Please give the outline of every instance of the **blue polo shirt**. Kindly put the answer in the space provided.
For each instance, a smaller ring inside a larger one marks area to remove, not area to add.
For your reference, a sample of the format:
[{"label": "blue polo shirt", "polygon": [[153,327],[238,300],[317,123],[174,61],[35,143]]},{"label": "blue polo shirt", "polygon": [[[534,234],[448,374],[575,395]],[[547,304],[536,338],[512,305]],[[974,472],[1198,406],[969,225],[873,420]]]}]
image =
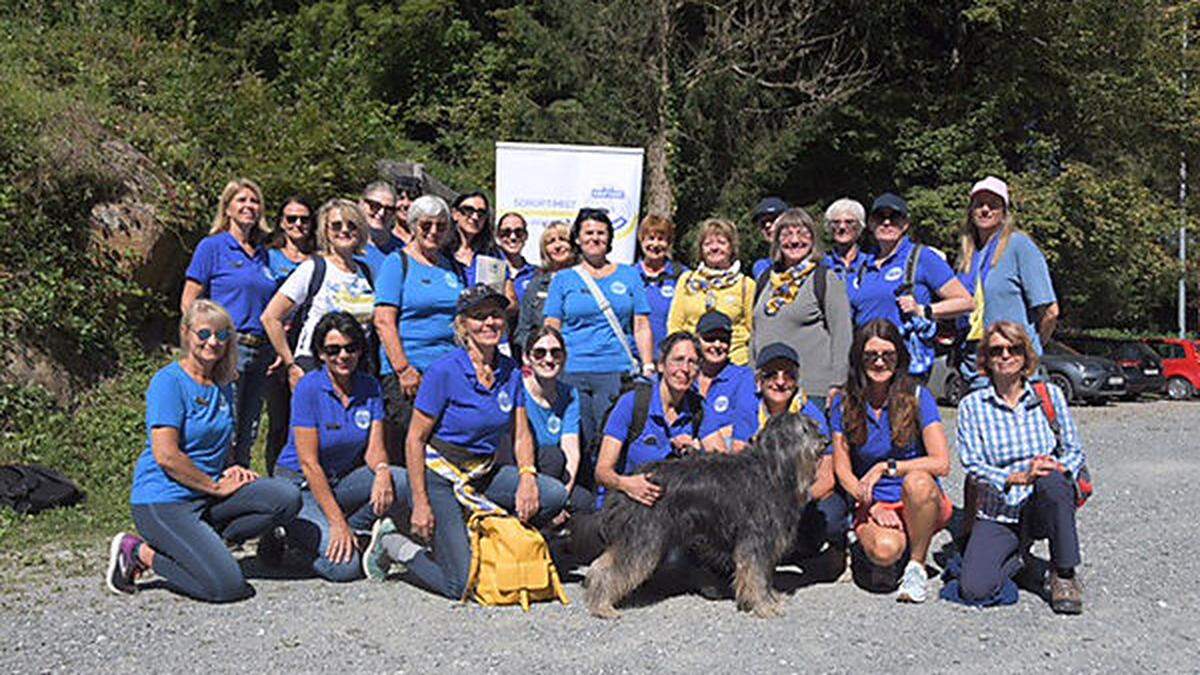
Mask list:
[{"label": "blue polo shirt", "polygon": [[[889,458],[901,461],[926,455],[921,432],[916,435],[913,442],[907,448],[895,448],[892,442],[890,420],[887,407],[877,411],[868,406],[867,423],[867,441],[862,447],[849,449],[855,477],[861,477],[876,464]],[[942,421],[934,397],[926,387],[920,387],[918,396],[919,410],[919,426],[922,431],[929,426]],[[873,499],[880,502],[894,503],[901,501],[901,490],[903,479],[899,477],[889,477],[885,475],[878,480],[873,490]],[[833,433],[844,434],[843,417],[843,396],[837,395],[830,409],[829,425]]]},{"label": "blue polo shirt", "polygon": [[1024,232],[1012,232],[1008,243],[993,266],[990,265],[992,243],[998,243],[995,237],[988,246],[974,254],[971,272],[962,279],[969,292],[974,293],[976,289],[976,274],[983,274],[983,287],[984,327],[1002,320],[1012,321],[1024,326],[1038,354],[1043,353],[1037,329],[1037,308],[1057,301],[1045,256],[1031,239]]},{"label": "blue polo shirt", "polygon": [[197,246],[186,272],[186,278],[201,284],[206,296],[226,309],[232,317],[234,326],[239,333],[265,336],[260,316],[276,290],[277,282],[270,266],[267,250],[260,246],[249,256],[235,238],[227,231],[204,238]]},{"label": "blue polo shirt", "polygon": [[136,464],[130,500],[133,504],[175,503],[188,501],[205,495],[176,481],[161,468],[153,456],[151,432],[154,428],[167,427],[178,429],[180,450],[189,457],[198,469],[216,481],[226,466],[227,456],[234,438],[233,397],[232,385],[201,385],[183,370],[177,361],[159,370],[152,379],[146,393],[146,444]]},{"label": "blue polo shirt", "polygon": [[[754,372],[750,368],[729,363],[713,378],[705,398],[703,426],[708,433],[704,435],[731,425],[734,439],[743,442],[749,442],[756,432],[758,424],[757,416],[758,404]],[[693,387],[699,391],[698,384]]]},{"label": "blue polo shirt", "polygon": [[845,281],[849,278],[856,277],[860,268],[867,264],[872,260],[873,256],[865,252],[860,248],[853,262],[847,265],[841,256],[832,250],[828,252],[823,256],[822,261],[823,265],[834,272],[841,280]]},{"label": "blue polo shirt", "polygon": [[361,465],[368,443],[372,422],[384,420],[384,409],[380,387],[374,377],[360,373],[353,374],[348,405],[344,406],[335,391],[327,369],[323,367],[305,375],[298,383],[292,395],[290,424],[288,440],[278,459],[278,465],[297,473],[302,472],[296,447],[295,428],[314,429],[318,430],[318,461],[328,477],[342,477]]},{"label": "blue polo shirt", "polygon": [[369,241],[366,245],[362,254],[356,255],[355,259],[366,264],[371,271],[373,279],[379,279],[381,275],[384,263],[391,251],[386,251]]},{"label": "blue polo shirt", "polygon": [[[906,261],[914,245],[908,238],[903,237],[890,256],[884,259],[874,259],[857,274],[851,277],[847,287],[855,325],[860,327],[875,319],[883,318],[902,329],[903,321],[896,299],[898,290],[904,283]],[[915,287],[912,292],[918,304],[930,304],[938,298],[938,290],[956,276],[949,264],[930,248],[924,247],[916,263]]]},{"label": "blue polo shirt", "polygon": [[755,260],[752,266],[752,277],[756,280],[772,268],[773,261],[768,257]]},{"label": "blue polo shirt", "polygon": [[649,317],[655,350],[667,335],[667,320],[671,303],[675,296],[676,285],[680,275],[689,269],[684,265],[668,260],[658,276],[651,277],[646,274],[641,262],[637,267],[644,284],[648,303],[650,308]]},{"label": "blue polo shirt", "polygon": [[[453,324],[457,299],[464,289],[463,281],[449,260],[439,255],[438,264],[433,266],[425,265],[402,250],[388,255],[375,281],[375,306],[392,306],[398,308],[398,329],[402,346],[410,363],[422,374],[436,360],[455,349]],[[381,375],[395,374],[384,349],[380,346]],[[407,279],[404,275],[404,265],[400,255],[408,258]]]},{"label": "blue polo shirt", "polygon": [[268,251],[268,264],[272,274],[277,284],[281,284],[299,264],[291,260],[283,253],[282,249],[276,248],[270,248]]},{"label": "blue polo shirt", "polygon": [[494,384],[489,390],[480,383],[466,350],[459,348],[436,361],[425,372],[414,403],[416,409],[436,420],[432,435],[443,441],[463,448],[475,455],[487,456],[495,453],[505,435],[512,432],[514,411],[525,406],[524,388],[520,370],[515,361],[501,354],[497,354]]},{"label": "blue polo shirt", "polygon": [[509,270],[514,283],[515,291],[519,304],[523,299],[530,283],[539,271],[538,267],[527,262],[526,264],[514,273]]},{"label": "blue polo shirt", "polygon": [[[620,475],[634,475],[643,465],[668,458],[672,451],[670,439],[681,436],[694,436],[693,423],[696,411],[682,410],[673,424],[668,424],[665,417],[660,385],[661,379],[655,377],[646,422],[641,435],[630,442],[624,466],[615,467]],[[635,391],[629,391],[622,395],[611,410],[604,431],[604,436],[614,438],[624,443],[633,420]],[[600,485],[597,490],[597,506],[603,506],[606,488]],[[705,419],[698,437],[704,436],[709,423]]]},{"label": "blue polo shirt", "polygon": [[[630,363],[620,339],[615,335],[598,304],[575,269],[560,270],[551,281],[543,313],[545,318],[560,319],[568,355],[565,371],[569,373],[590,373],[627,372],[637,367],[637,363]],[[625,335],[625,339],[636,358],[638,354],[633,334],[633,316],[650,314],[646,291],[639,272],[630,265],[618,264],[612,274],[595,282],[612,307]]]},{"label": "blue polo shirt", "polygon": [[580,404],[578,394],[574,387],[557,381],[557,396],[555,404],[551,407],[543,407],[526,392],[525,404],[527,418],[534,436],[537,447],[559,447],[563,435],[578,435],[580,431]]}]

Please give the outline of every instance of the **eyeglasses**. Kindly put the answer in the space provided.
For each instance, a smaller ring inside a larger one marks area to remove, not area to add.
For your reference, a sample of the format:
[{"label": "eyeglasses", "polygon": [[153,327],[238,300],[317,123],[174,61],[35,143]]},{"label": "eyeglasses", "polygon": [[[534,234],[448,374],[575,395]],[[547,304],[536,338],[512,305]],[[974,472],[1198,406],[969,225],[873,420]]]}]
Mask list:
[{"label": "eyeglasses", "polygon": [[523,239],[527,237],[527,231],[523,228],[501,228],[497,230],[497,236],[501,239],[514,238]]},{"label": "eyeglasses", "polygon": [[715,343],[729,344],[731,341],[731,333],[724,331],[716,331],[700,335],[699,337],[702,342]]},{"label": "eyeglasses", "polygon": [[328,357],[335,357],[344,352],[349,355],[355,355],[361,353],[362,345],[356,342],[346,344],[327,344],[322,347],[323,354]]},{"label": "eyeglasses", "polygon": [[777,217],[776,215],[772,214],[761,216],[755,221],[756,226],[763,230],[773,224]]},{"label": "eyeglasses", "polygon": [[461,205],[455,209],[468,218],[475,217],[485,218],[488,213],[488,208],[478,208],[467,205]]},{"label": "eyeglasses", "polygon": [[424,219],[417,222],[416,225],[417,229],[424,231],[433,230],[440,230],[444,229],[449,225],[445,221],[434,219]]},{"label": "eyeglasses", "polygon": [[857,227],[858,221],[854,219],[834,219],[829,221],[829,223],[833,229],[852,229]]},{"label": "eyeglasses", "polygon": [[896,351],[863,351],[864,362],[867,364],[874,364],[880,362],[887,366],[893,366],[897,363],[898,355]]},{"label": "eyeglasses", "polygon": [[283,221],[288,224],[307,224],[310,220],[310,215],[283,214]]},{"label": "eyeglasses", "polygon": [[561,359],[566,355],[563,349],[559,347],[550,348],[538,347],[534,347],[530,352],[532,358],[536,360],[540,360],[550,356],[556,361]]},{"label": "eyeglasses", "polygon": [[354,223],[350,221],[329,221],[327,224],[327,229],[333,232],[340,232],[344,230],[351,232],[355,231],[356,227]]},{"label": "eyeglasses", "polygon": [[673,367],[684,367],[690,369],[699,369],[699,360],[697,359],[684,357],[671,357],[666,360],[666,365]]},{"label": "eyeglasses", "polygon": [[191,330],[201,341],[206,342],[215,336],[220,343],[226,343],[231,337],[233,332],[229,329],[221,329],[216,331],[206,328],[198,330]]},{"label": "eyeglasses", "polygon": [[1016,345],[991,345],[987,347],[987,354],[989,358],[996,358],[1009,356],[1026,357],[1026,348],[1022,345],[1018,344]]},{"label": "eyeglasses", "polygon": [[364,198],[363,201],[371,212],[374,213],[381,211],[386,215],[395,211],[397,207],[393,206],[388,206],[369,198]]}]

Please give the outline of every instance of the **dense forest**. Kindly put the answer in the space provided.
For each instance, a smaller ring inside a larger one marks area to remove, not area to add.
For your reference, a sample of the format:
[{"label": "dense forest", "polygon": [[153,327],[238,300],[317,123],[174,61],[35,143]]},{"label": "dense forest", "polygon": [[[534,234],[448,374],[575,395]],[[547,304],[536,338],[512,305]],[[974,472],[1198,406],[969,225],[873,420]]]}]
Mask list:
[{"label": "dense forest", "polygon": [[[0,409],[43,396],[26,385],[31,379],[70,390],[139,358],[172,318],[185,259],[207,228],[219,190],[231,176],[251,176],[265,187],[269,203],[295,191],[321,199],[358,190],[384,158],[415,160],[456,189],[491,188],[496,140],[628,145],[647,148],[645,210],[670,211],[684,231],[711,214],[745,222],[756,199],[770,193],[815,210],[844,195],[866,201],[888,188],[909,197],[918,237],[953,254],[970,183],[990,172],[1011,182],[1020,222],[1047,250],[1068,327],[1172,331],[1180,266],[1175,254],[1181,222],[1196,230],[1196,199],[1179,204],[1181,159],[1200,163],[1200,97],[1186,79],[1200,61],[1197,4],[1159,0],[868,0],[638,1],[272,0],[13,0],[0,13],[0,333],[6,352]],[[1194,317],[1198,274],[1194,263],[1188,269]]]}]

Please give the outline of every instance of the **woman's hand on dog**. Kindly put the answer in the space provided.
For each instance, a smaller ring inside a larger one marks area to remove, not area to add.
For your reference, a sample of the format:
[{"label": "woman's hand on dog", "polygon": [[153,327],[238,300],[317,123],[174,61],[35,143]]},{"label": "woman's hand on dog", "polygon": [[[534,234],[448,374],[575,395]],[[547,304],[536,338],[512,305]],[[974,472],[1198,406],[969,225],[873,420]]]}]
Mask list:
[{"label": "woman's hand on dog", "polygon": [[435,518],[428,500],[417,500],[412,509],[411,521],[411,529],[414,534],[425,541],[432,541],[435,527]]},{"label": "woman's hand on dog", "polygon": [[628,477],[623,477],[620,483],[620,489],[633,500],[647,507],[652,507],[662,493],[662,487],[649,480],[651,474],[636,474]]}]

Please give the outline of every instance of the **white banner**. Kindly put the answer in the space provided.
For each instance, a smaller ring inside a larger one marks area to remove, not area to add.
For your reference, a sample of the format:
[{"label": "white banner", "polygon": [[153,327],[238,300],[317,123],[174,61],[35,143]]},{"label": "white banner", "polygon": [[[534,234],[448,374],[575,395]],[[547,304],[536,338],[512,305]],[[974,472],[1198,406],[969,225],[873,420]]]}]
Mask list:
[{"label": "white banner", "polygon": [[539,242],[546,224],[557,219],[572,223],[580,207],[605,208],[613,223],[615,232],[611,260],[632,264],[636,247],[636,226],[639,219],[644,149],[634,148],[496,142],[496,216],[511,212],[520,213],[528,222],[529,236],[523,252],[527,260],[540,265]]}]

